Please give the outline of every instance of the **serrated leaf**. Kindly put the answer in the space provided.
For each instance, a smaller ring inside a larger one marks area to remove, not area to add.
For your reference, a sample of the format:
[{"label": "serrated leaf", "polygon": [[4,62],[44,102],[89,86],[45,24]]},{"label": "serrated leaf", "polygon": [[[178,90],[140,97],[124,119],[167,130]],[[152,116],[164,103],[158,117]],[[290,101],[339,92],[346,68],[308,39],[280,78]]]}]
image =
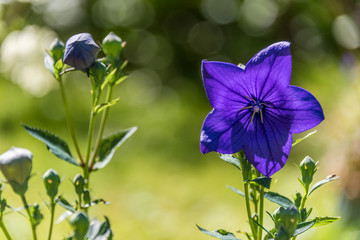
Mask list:
[{"label": "serrated leaf", "polygon": [[276,203],[281,206],[285,208],[289,207],[295,204],[288,198],[279,194],[274,192],[268,191],[269,192],[265,192],[264,197],[270,201]]},{"label": "serrated leaf", "polygon": [[94,112],[97,113],[99,113],[105,109],[112,106],[117,103],[120,99],[121,98],[117,98],[109,102],[100,104],[100,105],[95,106]]},{"label": "serrated leaf", "polygon": [[239,159],[235,158],[232,154],[219,154],[219,157],[226,162],[233,165],[234,166],[240,170],[241,170]]},{"label": "serrated leaf", "polygon": [[47,145],[49,151],[59,158],[77,166],[79,166],[79,164],[75,158],[72,155],[66,142],[54,134],[45,130],[28,126],[24,124],[22,124],[26,131],[35,138],[43,142]]},{"label": "serrated leaf", "polygon": [[236,238],[233,233],[229,232],[223,229],[221,229],[214,231],[209,231],[200,227],[201,226],[196,225],[200,231],[210,236],[223,240],[241,240],[237,238]]},{"label": "serrated leaf", "polygon": [[[238,189],[228,185],[225,186],[237,194],[243,197],[245,197],[245,193],[239,190]],[[252,197],[250,196],[249,195],[249,200],[253,201]]]},{"label": "serrated leaf", "polygon": [[333,176],[335,177],[330,177],[322,180],[313,185],[313,186],[309,192],[308,195],[309,197],[311,193],[318,188],[323,185],[327,183],[335,180],[339,178],[338,176]]},{"label": "serrated leaf", "polygon": [[317,132],[317,130],[315,130],[311,132],[305,136],[301,138],[297,139],[292,143],[292,147],[296,145],[302,141],[306,139]]},{"label": "serrated leaf", "polygon": [[133,128],[126,129],[112,135],[102,140],[97,154],[98,158],[97,162],[94,164],[93,169],[94,170],[100,169],[106,166],[111,160],[117,148],[131,136],[137,129],[137,127],[131,127]]},{"label": "serrated leaf", "polygon": [[271,178],[265,177],[258,177],[258,178],[250,180],[248,181],[253,182],[255,182],[268,189],[270,189],[271,182]]},{"label": "serrated leaf", "polygon": [[299,235],[308,230],[315,224],[315,221],[306,221],[308,222],[303,222],[298,224],[296,229],[293,235],[294,236],[295,236]]},{"label": "serrated leaf", "polygon": [[56,198],[56,202],[61,206],[67,210],[72,212],[73,214],[76,211],[74,207],[64,198],[61,195]]},{"label": "serrated leaf", "polygon": [[50,53],[46,53],[44,57],[44,63],[45,67],[49,70],[51,74],[55,77],[54,66],[54,62],[53,58],[48,54]]}]

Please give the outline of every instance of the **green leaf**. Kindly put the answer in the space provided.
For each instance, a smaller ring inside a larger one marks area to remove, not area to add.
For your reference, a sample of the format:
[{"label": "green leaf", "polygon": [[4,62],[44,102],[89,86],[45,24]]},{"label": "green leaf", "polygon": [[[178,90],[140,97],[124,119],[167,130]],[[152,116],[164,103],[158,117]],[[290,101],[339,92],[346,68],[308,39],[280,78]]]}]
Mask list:
[{"label": "green leaf", "polygon": [[231,164],[240,170],[241,170],[239,159],[238,159],[231,154],[219,154],[219,157],[226,162]]},{"label": "green leaf", "polygon": [[117,85],[121,83],[129,77],[129,75],[124,73],[123,72],[123,76],[122,76],[117,80],[115,81],[115,85]]},{"label": "green leaf", "polygon": [[[245,197],[245,193],[231,186],[227,185],[225,186],[237,194],[243,197]],[[252,202],[254,200],[249,196],[249,198]]]},{"label": "green leaf", "polygon": [[258,178],[250,180],[249,181],[255,182],[268,189],[270,189],[271,182],[271,178],[265,177],[258,177]]},{"label": "green leaf", "polygon": [[275,225],[276,222],[274,218],[270,212],[266,211],[266,212],[274,223]]},{"label": "green leaf", "polygon": [[113,235],[110,224],[109,220],[105,215],[105,221],[102,223],[95,219],[91,221],[88,231],[87,235],[87,239],[92,240],[112,240]]},{"label": "green leaf", "polygon": [[109,83],[113,82],[116,76],[117,69],[115,68],[114,70],[107,75],[101,87],[101,89],[102,91],[109,82],[111,82]]},{"label": "green leaf", "polygon": [[274,237],[274,235],[266,229],[260,224],[252,218],[250,219],[254,221],[253,222],[259,226],[261,228],[267,233],[273,237]]},{"label": "green leaf", "polygon": [[268,191],[269,192],[265,192],[264,197],[270,201],[276,203],[281,206],[285,208],[289,207],[293,205],[295,204],[291,201],[291,200],[286,197],[274,192]]},{"label": "green leaf", "polygon": [[317,130],[315,130],[311,132],[305,136],[301,138],[295,140],[292,144],[292,146],[294,146],[301,142],[302,141],[309,137],[317,132]]},{"label": "green leaf", "polygon": [[54,61],[52,57],[49,55],[50,54],[46,52],[46,53],[44,57],[44,63],[45,67],[49,70],[51,74],[55,77],[54,65]]},{"label": "green leaf", "polygon": [[306,221],[308,222],[303,222],[298,224],[296,229],[293,235],[294,236],[295,236],[299,235],[308,230],[315,224],[315,221]]},{"label": "green leaf", "polygon": [[327,178],[320,181],[313,185],[313,186],[309,192],[308,195],[309,197],[311,193],[318,188],[323,185],[327,183],[335,180],[339,178],[338,176],[331,176]]},{"label": "green leaf", "polygon": [[99,198],[101,199],[96,199],[90,202],[90,204],[86,204],[85,207],[89,207],[94,205],[103,204],[108,205],[111,203],[104,200],[105,199]]},{"label": "green leaf", "polygon": [[94,111],[95,113],[99,113],[105,109],[112,106],[117,103],[120,99],[121,98],[117,98],[109,102],[100,104],[100,105],[95,106]]},{"label": "green leaf", "polygon": [[73,212],[66,210],[68,211],[66,211],[62,214],[60,216],[56,221],[55,223],[58,224],[60,223],[68,217],[72,215],[73,213]]},{"label": "green leaf", "polygon": [[94,164],[93,169],[94,170],[100,169],[106,166],[111,160],[117,148],[131,136],[137,129],[137,127],[134,127],[121,131],[102,140],[97,154],[98,159],[96,163]]},{"label": "green leaf", "polygon": [[323,217],[317,217],[312,220],[316,222],[315,223],[313,227],[317,227],[326,225],[334,222],[340,219],[340,217],[336,216],[327,216]]},{"label": "green leaf", "polygon": [[66,142],[54,134],[45,130],[28,126],[24,124],[22,124],[26,131],[35,138],[45,143],[46,144],[49,151],[59,158],[77,166],[79,166],[79,164],[75,158],[72,155]]},{"label": "green leaf", "polygon": [[236,238],[233,233],[229,232],[223,229],[221,229],[214,231],[209,231],[200,227],[201,226],[196,225],[200,231],[210,236],[223,240],[241,240],[237,238]]},{"label": "green leaf", "polygon": [[61,206],[67,210],[73,213],[76,211],[72,205],[64,198],[61,195],[56,198],[56,202]]}]

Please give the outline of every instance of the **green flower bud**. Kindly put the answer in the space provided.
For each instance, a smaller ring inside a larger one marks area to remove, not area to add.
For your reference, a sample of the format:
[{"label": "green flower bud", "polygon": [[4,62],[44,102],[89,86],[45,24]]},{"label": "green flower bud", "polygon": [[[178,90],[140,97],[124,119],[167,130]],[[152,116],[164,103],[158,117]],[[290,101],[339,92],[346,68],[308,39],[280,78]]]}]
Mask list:
[{"label": "green flower bud", "polygon": [[78,174],[74,177],[73,182],[77,195],[81,195],[84,191],[85,182],[83,176],[80,174]]},{"label": "green flower bud", "polygon": [[283,214],[285,210],[285,208],[281,207],[280,207],[276,209],[273,214],[273,217],[275,221],[275,228],[278,229],[280,228],[280,222]]},{"label": "green flower bud", "polygon": [[303,183],[307,186],[312,182],[314,173],[317,171],[316,166],[317,164],[308,156],[304,158],[304,159],[300,164],[300,170],[302,175],[302,179]]},{"label": "green flower bud", "polygon": [[57,38],[53,40],[53,41],[50,45],[50,51],[52,58],[53,56],[54,63],[55,63],[60,59],[63,57],[64,53],[65,47],[64,43]]},{"label": "green flower bud", "polygon": [[103,40],[102,44],[102,48],[104,52],[110,59],[114,59],[115,60],[119,58],[119,55],[123,47],[122,44],[123,42],[121,38],[112,32],[110,32]]},{"label": "green flower bud", "polygon": [[90,204],[91,199],[90,194],[91,193],[87,190],[84,190],[84,191],[83,195],[84,193],[83,198],[85,204]]},{"label": "green flower bud", "polygon": [[43,218],[43,215],[41,214],[39,205],[36,202],[33,207],[31,209],[31,213],[33,217],[33,219],[35,226],[39,225]]},{"label": "green flower bud", "polygon": [[73,237],[77,240],[83,240],[86,235],[90,224],[88,216],[84,213],[79,211],[73,214],[70,219],[70,222],[72,226],[74,231],[74,235]]},{"label": "green flower bud", "polygon": [[55,198],[58,192],[58,187],[60,183],[60,177],[56,171],[52,169],[49,169],[43,176],[43,181],[46,189],[47,195],[51,198]]},{"label": "green flower bud", "polygon": [[97,61],[96,60],[94,64],[90,69],[90,74],[94,77],[95,81],[98,86],[101,86],[105,78],[107,71],[105,64],[101,62]]},{"label": "green flower bud", "polygon": [[294,197],[295,206],[298,208],[300,208],[302,199],[302,196],[300,192],[296,192],[295,196]]},{"label": "green flower bud", "polygon": [[291,237],[295,231],[298,223],[300,222],[301,218],[301,216],[299,210],[295,207],[297,206],[291,206],[287,208],[282,212],[279,223],[281,227],[283,227],[289,237]]},{"label": "green flower bud", "polygon": [[0,156],[0,168],[4,176],[12,187],[15,193],[22,195],[25,193],[28,187],[28,180],[30,177],[32,166],[32,159],[33,155],[29,150],[21,148],[12,147],[11,149],[1,155]]},{"label": "green flower bud", "polygon": [[278,232],[275,237],[275,240],[289,240],[291,238],[286,231],[283,226],[281,226]]}]

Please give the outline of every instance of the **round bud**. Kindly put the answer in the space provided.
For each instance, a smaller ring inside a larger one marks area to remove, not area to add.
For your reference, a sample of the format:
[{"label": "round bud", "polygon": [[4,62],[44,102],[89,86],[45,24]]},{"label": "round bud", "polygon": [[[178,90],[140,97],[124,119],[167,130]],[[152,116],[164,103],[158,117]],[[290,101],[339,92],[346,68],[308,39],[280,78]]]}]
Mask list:
[{"label": "round bud", "polygon": [[97,61],[95,61],[95,62],[90,69],[90,72],[91,74],[94,78],[97,85],[100,86],[103,82],[105,78],[107,70],[105,64],[101,62]]},{"label": "round bud", "polygon": [[55,64],[59,59],[61,59],[63,57],[65,48],[64,43],[57,38],[53,40],[53,41],[50,45],[50,52],[53,58]]},{"label": "round bud", "polygon": [[95,42],[92,37],[89,33],[81,33],[73,36],[68,39],[65,46],[64,59],[63,58],[64,63],[73,67],[78,70],[86,70],[90,68],[94,63],[97,56],[100,50],[100,48]]},{"label": "round bud", "polygon": [[72,226],[74,231],[74,235],[73,237],[77,240],[83,240],[86,235],[90,224],[88,216],[84,213],[79,211],[73,214],[70,219],[70,222]]},{"label": "round bud", "polygon": [[73,182],[77,195],[81,195],[84,191],[85,182],[83,176],[80,174],[78,174],[74,177]]},{"label": "round bud", "polygon": [[50,198],[54,198],[57,195],[58,191],[58,187],[60,183],[60,177],[56,171],[52,169],[48,169],[43,176],[43,179],[44,185],[46,189],[47,194]]},{"label": "round bud", "polygon": [[313,180],[313,176],[317,169],[316,168],[316,163],[308,156],[304,158],[304,159],[300,164],[300,170],[302,174],[302,180],[304,184],[308,186],[312,181]]},{"label": "round bud", "polygon": [[103,39],[102,44],[102,48],[104,52],[110,59],[114,59],[114,60],[118,59],[118,58],[123,47],[122,46],[122,42],[123,42],[121,38],[112,32],[111,32]]},{"label": "round bud", "polygon": [[12,187],[15,193],[22,195],[25,193],[28,187],[28,180],[30,177],[32,166],[32,159],[33,155],[29,150],[21,148],[12,147],[11,149],[1,155],[0,156],[0,168],[4,176]]}]

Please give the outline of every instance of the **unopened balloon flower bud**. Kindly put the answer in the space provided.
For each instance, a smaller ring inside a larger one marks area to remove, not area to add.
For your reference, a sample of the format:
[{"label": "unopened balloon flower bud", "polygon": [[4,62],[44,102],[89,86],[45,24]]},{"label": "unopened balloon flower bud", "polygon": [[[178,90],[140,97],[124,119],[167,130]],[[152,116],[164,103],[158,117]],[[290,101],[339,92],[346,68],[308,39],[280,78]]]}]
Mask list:
[{"label": "unopened balloon flower bud", "polygon": [[290,206],[283,211],[280,221],[280,225],[284,228],[288,235],[289,236],[291,237],[295,231],[298,223],[300,222],[301,218],[301,216],[299,210],[295,207],[297,206]]},{"label": "unopened balloon flower bud", "polygon": [[307,186],[312,182],[314,173],[317,171],[316,166],[317,165],[308,155],[300,164],[300,170],[302,175],[302,179],[303,183]]},{"label": "unopened balloon flower bud", "polygon": [[88,216],[84,213],[79,211],[73,214],[70,219],[70,222],[72,226],[74,231],[74,236],[73,234],[74,239],[79,240],[83,240],[86,235],[90,224]]},{"label": "unopened balloon flower bud", "polygon": [[73,182],[77,195],[81,195],[84,191],[85,182],[83,176],[80,174],[78,174],[74,177]]},{"label": "unopened balloon flower bud", "polygon": [[73,67],[78,70],[86,70],[90,68],[94,63],[97,56],[100,50],[100,48],[95,42],[92,37],[89,33],[81,33],[73,36],[68,39],[65,46],[64,60],[63,58],[64,63]]},{"label": "unopened balloon flower bud", "polygon": [[115,60],[118,58],[123,47],[122,44],[123,42],[121,38],[112,32],[111,32],[103,39],[102,44],[102,48],[104,52],[110,59],[114,59]]},{"label": "unopened balloon flower bud", "polygon": [[55,198],[58,192],[58,187],[60,183],[60,177],[56,171],[52,169],[49,169],[43,176],[43,181],[46,189],[47,195],[51,198]]},{"label": "unopened balloon flower bud", "polygon": [[17,194],[22,195],[25,193],[28,187],[28,180],[30,177],[32,166],[32,159],[33,155],[29,150],[21,148],[12,147],[11,149],[1,155],[0,156],[0,168],[4,176]]},{"label": "unopened balloon flower bud", "polygon": [[63,57],[65,48],[64,43],[57,38],[53,40],[53,41],[50,45],[50,51],[52,58],[53,56],[54,63],[55,63],[60,59]]}]

